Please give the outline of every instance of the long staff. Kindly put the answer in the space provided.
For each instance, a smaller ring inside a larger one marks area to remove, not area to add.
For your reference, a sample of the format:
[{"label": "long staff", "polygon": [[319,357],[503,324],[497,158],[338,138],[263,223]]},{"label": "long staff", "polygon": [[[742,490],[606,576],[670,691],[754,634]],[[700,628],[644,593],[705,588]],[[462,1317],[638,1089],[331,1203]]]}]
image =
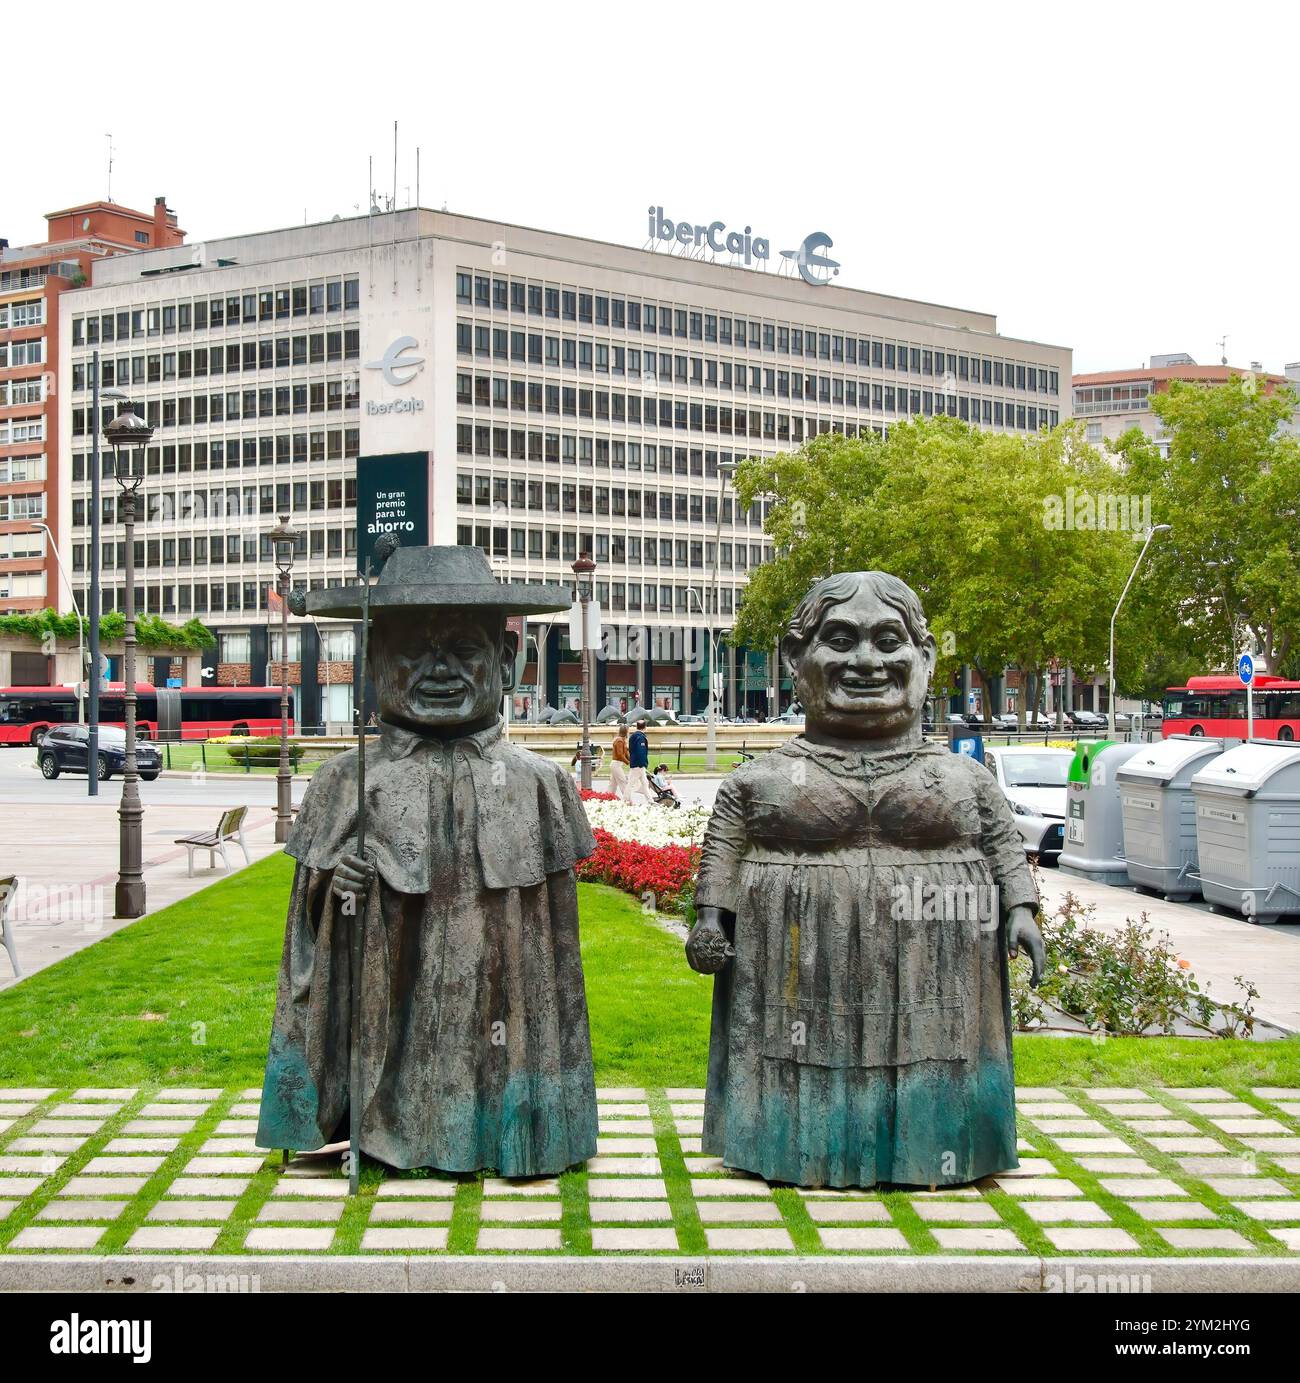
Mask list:
[{"label": "long staff", "polygon": [[[350,968],[349,1159],[349,1193],[355,1195],[359,1188],[361,1123],[362,1119],[361,1062],[361,1011],[364,909],[353,908],[350,932]],[[367,820],[366,789],[366,734],[365,693],[368,653],[372,559],[368,557],[363,568],[362,607],[360,654],[354,685],[354,704],[357,708],[358,767],[357,771],[357,857],[365,859]],[[398,544],[390,535],[385,535],[376,542],[374,553],[375,572],[381,569]]]}]

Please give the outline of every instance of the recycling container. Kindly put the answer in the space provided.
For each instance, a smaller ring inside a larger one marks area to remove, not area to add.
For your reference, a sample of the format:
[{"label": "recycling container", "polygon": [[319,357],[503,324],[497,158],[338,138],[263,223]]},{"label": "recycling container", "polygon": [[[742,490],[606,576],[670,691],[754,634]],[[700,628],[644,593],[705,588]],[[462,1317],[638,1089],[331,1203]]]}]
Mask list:
[{"label": "recycling container", "polygon": [[1200,896],[1196,827],[1196,807],[1191,788],[1192,777],[1231,746],[1240,742],[1178,734],[1148,745],[1116,771],[1120,789],[1125,860],[1131,882],[1160,892],[1168,900],[1184,900]]},{"label": "recycling container", "polygon": [[1067,811],[1064,849],[1059,859],[1059,868],[1065,873],[1104,883],[1124,885],[1129,878],[1124,856],[1123,820],[1117,771],[1126,761],[1150,747],[1142,744],[1101,741],[1079,745],[1067,779]]},{"label": "recycling container", "polygon": [[1270,922],[1287,913],[1300,913],[1300,747],[1290,741],[1254,740],[1228,750],[1195,773],[1190,784],[1196,807],[1196,825],[1200,883],[1204,897],[1209,903],[1237,911],[1250,921]]}]

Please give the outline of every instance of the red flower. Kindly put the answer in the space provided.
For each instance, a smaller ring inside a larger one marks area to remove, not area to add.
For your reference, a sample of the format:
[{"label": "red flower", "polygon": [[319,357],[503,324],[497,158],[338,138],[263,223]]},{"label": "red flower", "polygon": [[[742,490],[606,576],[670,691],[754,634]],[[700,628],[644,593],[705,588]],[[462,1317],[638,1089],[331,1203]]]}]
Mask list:
[{"label": "red flower", "polygon": [[620,839],[598,826],[594,831],[596,850],[577,865],[577,875],[582,880],[605,883],[639,897],[649,893],[655,896],[656,906],[668,910],[675,910],[682,891],[693,885],[698,851],[683,845],[652,846]]}]

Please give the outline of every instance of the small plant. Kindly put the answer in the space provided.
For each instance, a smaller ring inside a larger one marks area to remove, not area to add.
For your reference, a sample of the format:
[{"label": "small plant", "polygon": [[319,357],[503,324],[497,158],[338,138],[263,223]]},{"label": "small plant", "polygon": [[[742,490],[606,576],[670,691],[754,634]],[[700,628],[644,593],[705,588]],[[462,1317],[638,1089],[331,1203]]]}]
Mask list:
[{"label": "small plant", "polygon": [[1157,933],[1144,912],[1138,921],[1127,919],[1121,931],[1109,935],[1086,924],[1094,909],[1083,906],[1075,895],[1069,892],[1054,915],[1038,917],[1047,952],[1043,980],[1037,992],[1028,987],[1028,960],[1012,962],[1011,1001],[1015,1026],[1022,1031],[1049,1027],[1052,1006],[1097,1032],[1115,1035],[1173,1034],[1180,1023],[1214,1036],[1250,1036],[1254,1027],[1253,1005],[1259,990],[1239,976],[1235,980],[1243,995],[1240,1001],[1218,1004],[1205,993],[1185,960],[1174,953],[1167,933]]}]

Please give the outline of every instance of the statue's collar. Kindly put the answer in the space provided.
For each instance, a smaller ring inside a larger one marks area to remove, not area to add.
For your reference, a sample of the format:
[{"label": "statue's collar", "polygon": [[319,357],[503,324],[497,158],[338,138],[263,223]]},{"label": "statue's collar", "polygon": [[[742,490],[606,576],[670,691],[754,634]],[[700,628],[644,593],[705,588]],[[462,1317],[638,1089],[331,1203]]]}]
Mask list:
[{"label": "statue's collar", "polygon": [[499,742],[503,732],[503,724],[499,719],[495,724],[470,735],[454,738],[420,734],[401,726],[381,721],[383,745],[387,756],[397,759],[405,758],[418,750],[433,750],[458,751],[482,758]]}]

